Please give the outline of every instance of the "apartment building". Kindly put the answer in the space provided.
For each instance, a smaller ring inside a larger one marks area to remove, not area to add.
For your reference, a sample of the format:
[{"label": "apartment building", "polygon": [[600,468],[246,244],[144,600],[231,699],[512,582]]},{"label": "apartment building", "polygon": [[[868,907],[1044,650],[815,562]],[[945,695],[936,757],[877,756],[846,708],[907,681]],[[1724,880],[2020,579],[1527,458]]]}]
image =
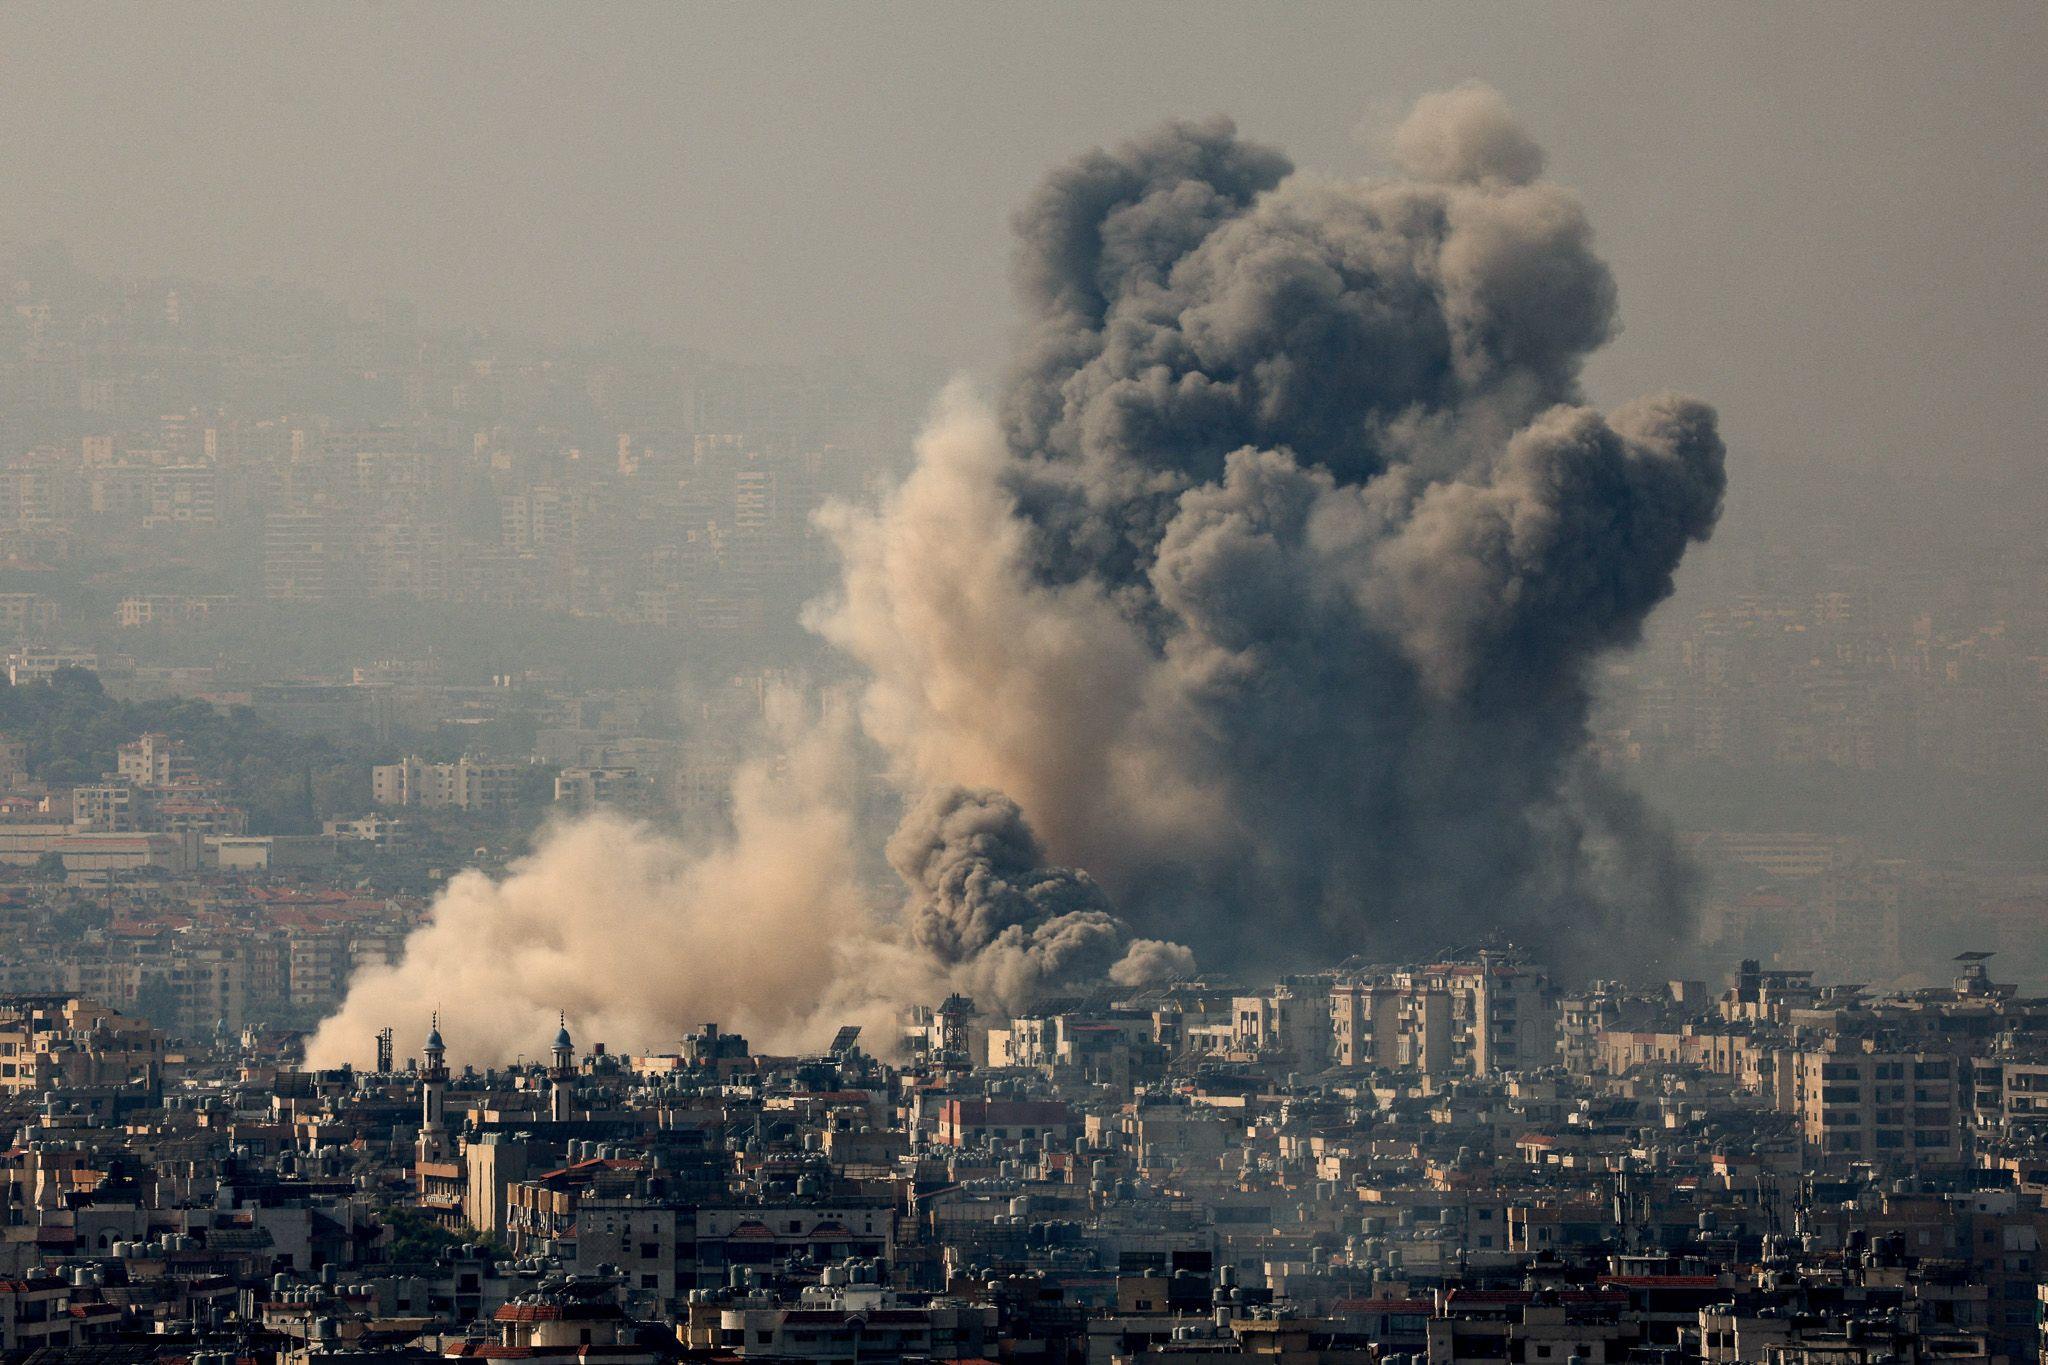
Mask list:
[{"label": "apartment building", "polygon": [[1281,982],[1260,994],[1235,996],[1232,1003],[1232,1047],[1239,1052],[1273,1059],[1306,1071],[1321,1070],[1330,1063],[1331,1025],[1327,978],[1303,978]]},{"label": "apartment building", "polygon": [[1558,1054],[1559,1012],[1554,992],[1545,976],[1519,964],[1486,959],[1399,970],[1364,978],[1336,981],[1328,997],[1331,1064],[1349,1068],[1386,1067],[1418,1070],[1428,1074],[1494,1075],[1552,1064]]},{"label": "apartment building", "polygon": [[1391,982],[1337,982],[1330,995],[1332,1064],[1348,1069],[1395,1068],[1440,1075],[1450,1069],[1453,1058],[1451,996],[1446,990],[1395,984]]},{"label": "apartment building", "polygon": [[379,806],[407,806],[488,811],[505,809],[515,803],[524,767],[518,763],[485,761],[465,756],[454,763],[428,763],[414,755],[397,763],[372,767],[372,799]]},{"label": "apartment building", "polygon": [[194,781],[198,778],[197,760],[187,751],[183,742],[161,733],[147,733],[117,748],[116,776],[124,781],[139,785],[169,786],[175,783]]},{"label": "apartment building", "polygon": [[138,819],[139,801],[135,786],[127,780],[115,780],[78,786],[72,790],[72,816],[75,827],[82,832],[111,833],[133,832],[139,828]]},{"label": "apartment building", "polygon": [[1960,1160],[1964,1125],[1965,1060],[1943,1053],[1886,1051],[1870,1040],[1835,1037],[1822,1046],[1801,1052],[1796,1062],[1797,1087],[1795,1102],[1802,1136],[1810,1152],[1822,1160],[1871,1160],[1919,1163]]}]

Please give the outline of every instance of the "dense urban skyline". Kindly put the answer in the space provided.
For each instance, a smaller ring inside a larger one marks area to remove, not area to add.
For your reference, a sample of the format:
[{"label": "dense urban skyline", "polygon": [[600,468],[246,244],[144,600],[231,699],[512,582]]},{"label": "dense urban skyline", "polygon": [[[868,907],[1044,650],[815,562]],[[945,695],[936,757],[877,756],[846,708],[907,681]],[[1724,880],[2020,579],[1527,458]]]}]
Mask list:
[{"label": "dense urban skyline", "polygon": [[1130,1365],[1184,1356],[1315,1365],[2011,1365],[2048,1360],[2048,550],[2043,550],[2044,12],[2038,8],[1127,4],[1103,8],[10,6],[0,27],[0,534],[0,1365],[651,1365],[758,1360]]}]

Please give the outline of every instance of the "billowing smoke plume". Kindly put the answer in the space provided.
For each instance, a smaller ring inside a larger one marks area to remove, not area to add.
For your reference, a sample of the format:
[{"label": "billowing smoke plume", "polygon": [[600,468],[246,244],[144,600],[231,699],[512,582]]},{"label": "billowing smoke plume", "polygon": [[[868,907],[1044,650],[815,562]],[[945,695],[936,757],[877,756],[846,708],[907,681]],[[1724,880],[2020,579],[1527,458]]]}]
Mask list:
[{"label": "billowing smoke plume", "polygon": [[1133,985],[1208,964],[1247,967],[1423,951],[1499,933],[1563,955],[1625,954],[1682,936],[1687,879],[1658,827],[1586,762],[1589,665],[1635,638],[1690,544],[1711,532],[1723,489],[1723,451],[1712,410],[1686,397],[1649,397],[1604,414],[1584,405],[1577,374],[1615,327],[1615,291],[1576,199],[1539,179],[1544,158],[1492,91],[1472,85],[1425,99],[1392,141],[1403,178],[1343,183],[1301,173],[1221,120],[1174,126],[1058,170],[1020,212],[1017,283],[1028,318],[1018,362],[996,405],[949,391],[920,445],[914,473],[880,511],[828,514],[844,563],[843,589],[812,623],[871,673],[860,721],[909,799],[888,855],[910,892],[894,918],[860,897],[843,771],[815,757],[742,774],[732,839],[705,853],[606,818],[558,832],[506,879],[458,878],[396,969],[368,974],[314,1044],[315,1061],[361,1054],[381,1023],[418,1028],[437,1000],[472,1024],[468,1051],[486,1059],[533,1047],[557,1007],[627,1046],[647,1046],[704,1017],[794,1044],[842,1018],[955,988],[1019,1009],[1052,985],[1090,979]]},{"label": "billowing smoke plume", "polygon": [[308,1044],[315,1066],[363,1059],[377,1030],[391,1024],[407,1038],[424,1038],[430,1012],[441,1012],[452,1054],[468,1062],[501,1062],[541,1054],[562,1011],[579,1033],[617,1048],[672,1051],[681,1032],[712,1020],[768,1048],[816,1048],[841,1024],[859,1024],[869,1048],[889,1048],[901,1006],[963,991],[991,1008],[1022,1009],[1056,988],[1098,985],[1109,972],[1120,986],[1140,985],[1192,969],[1192,955],[1174,945],[1135,943],[1086,874],[1048,866],[1016,806],[995,793],[932,792],[914,806],[887,850],[909,892],[900,914],[880,914],[863,884],[858,820],[863,770],[844,714],[806,721],[799,698],[773,696],[763,758],[743,765],[734,776],[732,829],[723,837],[700,844],[603,812],[555,827],[500,880],[466,871],[451,882],[397,964],[359,973],[343,1006]]},{"label": "billowing smoke plume", "polygon": [[886,1025],[886,1010],[876,1016],[865,983],[905,967],[875,950],[882,936],[861,892],[853,811],[858,777],[843,723],[801,727],[790,706],[778,705],[770,744],[781,761],[747,763],[734,777],[732,835],[704,848],[615,815],[599,813],[552,829],[501,880],[466,871],[450,883],[396,965],[359,972],[340,1011],[325,1022],[308,1049],[316,1066],[364,1059],[376,1030],[391,1024],[404,1042],[424,1038],[429,1012],[440,1010],[453,1057],[482,1064],[541,1055],[561,1010],[583,1037],[621,1047],[673,1050],[682,1032],[711,1020],[766,1042],[802,1038],[845,1021]]},{"label": "billowing smoke plume", "polygon": [[1685,908],[1671,877],[1625,875],[1667,863],[1641,847],[1590,863],[1588,846],[1658,839],[1647,821],[1616,828],[1613,801],[1584,799],[1588,663],[1635,638],[1690,543],[1707,537],[1721,504],[1724,456],[1711,409],[1685,397],[1651,397],[1603,414],[1581,404],[1579,365],[1614,330],[1615,290],[1575,198],[1537,180],[1543,157],[1490,90],[1470,86],[1424,101],[1393,142],[1407,179],[1350,183],[1302,175],[1222,121],[1178,125],[1058,171],[1020,213],[1019,288],[1029,315],[1025,351],[994,412],[953,394],[923,446],[918,470],[880,515],[839,517],[847,590],[821,628],[873,671],[865,719],[908,783],[1003,790],[1030,818],[1054,858],[1091,869],[1139,930],[1194,945],[1205,962],[1268,963],[1431,949],[1496,933],[1570,953],[1675,937]]},{"label": "billowing smoke plume", "polygon": [[1193,952],[1184,945],[1156,939],[1135,939],[1129,944],[1123,957],[1108,970],[1111,982],[1119,986],[1136,987],[1182,978],[1193,974],[1197,965]]},{"label": "billowing smoke plume", "polygon": [[1055,985],[1108,976],[1119,985],[1138,985],[1191,970],[1194,956],[1185,947],[1148,940],[1132,943],[1103,894],[1086,872],[1050,866],[1015,802],[997,792],[940,787],[914,804],[887,846],[888,859],[911,891],[903,916],[908,941],[950,970],[976,999],[1010,1010],[1026,1007]]}]

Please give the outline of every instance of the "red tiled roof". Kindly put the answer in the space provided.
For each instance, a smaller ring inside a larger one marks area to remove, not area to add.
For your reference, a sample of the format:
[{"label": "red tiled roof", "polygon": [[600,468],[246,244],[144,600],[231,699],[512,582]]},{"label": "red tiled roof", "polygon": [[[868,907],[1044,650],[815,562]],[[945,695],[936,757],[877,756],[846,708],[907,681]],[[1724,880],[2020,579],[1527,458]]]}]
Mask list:
[{"label": "red tiled roof", "polygon": [[620,1315],[615,1305],[607,1303],[515,1303],[504,1304],[494,1313],[494,1320],[501,1322],[542,1322],[572,1320],[595,1320],[616,1318]]},{"label": "red tiled roof", "polygon": [[645,1163],[637,1160],[594,1158],[543,1173],[535,1178],[543,1181],[574,1175],[595,1175],[604,1171],[625,1170],[645,1170]]}]

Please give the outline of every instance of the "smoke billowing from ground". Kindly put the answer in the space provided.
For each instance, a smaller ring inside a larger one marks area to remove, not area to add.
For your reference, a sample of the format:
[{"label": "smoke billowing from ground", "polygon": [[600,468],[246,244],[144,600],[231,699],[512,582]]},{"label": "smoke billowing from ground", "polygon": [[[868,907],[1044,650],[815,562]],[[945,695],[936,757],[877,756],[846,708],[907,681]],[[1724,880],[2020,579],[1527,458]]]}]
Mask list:
[{"label": "smoke billowing from ground", "polygon": [[962,990],[994,1008],[1023,1009],[1049,989],[1114,977],[1120,985],[1143,984],[1191,967],[1185,948],[1136,941],[1086,874],[1047,866],[1016,805],[993,793],[948,790],[929,794],[912,809],[888,847],[909,892],[900,914],[881,915],[862,886],[858,808],[866,771],[845,717],[806,720],[800,697],[773,696],[763,756],[735,773],[731,829],[700,846],[618,815],[600,813],[554,827],[499,880],[471,870],[451,881],[395,966],[360,972],[344,1004],[308,1045],[315,1066],[362,1058],[387,1023],[423,1038],[432,1011],[445,1018],[451,1053],[474,1064],[540,1056],[560,1010],[583,1035],[621,1048],[672,1050],[682,1032],[712,1020],[768,1048],[817,1047],[841,1024],[860,1024],[869,1047],[886,1048],[900,1007]]},{"label": "smoke billowing from ground", "polygon": [[1711,409],[1685,397],[1649,397],[1604,414],[1579,403],[1580,362],[1614,330],[1615,290],[1574,197],[1537,179],[1543,158],[1491,90],[1469,86],[1424,100],[1393,141],[1407,179],[1347,184],[1302,174],[1222,121],[1177,125],[1057,171],[1018,216],[1027,342],[995,412],[954,394],[925,442],[918,470],[881,515],[840,519],[847,593],[822,628],[874,674],[865,717],[907,784],[953,783],[1005,791],[1031,819],[1054,858],[1089,868],[1140,931],[1191,944],[1206,963],[1286,962],[1353,953],[1425,951],[1494,932],[1578,954],[1678,937],[1686,905],[1665,865],[1654,827],[1586,794],[1587,667],[1604,651],[1632,642],[1691,542],[1706,538],[1720,509],[1724,456]]},{"label": "smoke billowing from ground", "polygon": [[[537,922],[553,924],[533,986],[506,966],[478,996],[515,998],[541,1024],[557,1006],[619,1028],[623,1044],[702,1016],[793,1038],[817,992],[839,1011],[945,982],[1015,1009],[1053,983],[1106,976],[1120,985],[1205,964],[1251,966],[1421,951],[1489,934],[1609,964],[1684,936],[1688,882],[1661,829],[1587,763],[1588,667],[1634,639],[1690,544],[1710,534],[1723,492],[1723,451],[1711,409],[1681,396],[1648,397],[1605,414],[1582,405],[1578,369],[1615,328],[1615,290],[1574,197],[1539,180],[1543,156],[1492,91],[1470,85],[1423,100],[1392,142],[1404,178],[1345,183],[1302,174],[1222,121],[1176,125],[1056,171],[1017,217],[1026,339],[997,405],[949,392],[920,445],[917,469],[882,510],[829,516],[844,562],[843,592],[813,624],[871,673],[861,720],[912,801],[888,853],[911,895],[893,923],[850,897],[852,822],[792,765],[779,806],[737,819],[732,843],[699,863],[650,833],[601,820],[560,834],[504,882],[458,879],[398,970],[363,981],[315,1053],[358,1052],[375,1026],[432,1008],[438,962],[487,956]],[[625,925],[639,954],[689,959],[677,976],[615,976],[619,955],[594,947]],[[606,839],[620,848],[594,895],[564,866]],[[700,923],[735,956],[704,971]],[[742,943],[768,950],[758,972],[736,961]]]},{"label": "smoke billowing from ground", "polygon": [[501,880],[466,871],[450,883],[396,966],[360,972],[340,1012],[325,1022],[308,1049],[315,1065],[362,1058],[377,1028],[394,1025],[402,1042],[424,1037],[428,1013],[440,1009],[455,1058],[493,1063],[541,1055],[559,1010],[588,1038],[644,1048],[672,1048],[681,1033],[708,1019],[768,1040],[804,1035],[817,1014],[860,1005],[841,992],[854,956],[879,939],[859,889],[853,795],[858,780],[842,724],[802,729],[783,706],[771,736],[784,761],[749,763],[734,777],[732,835],[704,849],[615,815],[596,814],[553,828]]},{"label": "smoke billowing from ground", "polygon": [[1107,899],[1086,872],[1049,865],[1016,803],[998,792],[939,787],[915,802],[887,846],[888,859],[911,892],[902,917],[908,942],[953,973],[958,983],[978,1000],[1008,1009],[1022,1009],[1060,985],[1108,977],[1120,985],[1140,984],[1190,970],[1194,957],[1184,946],[1149,940],[1130,942],[1126,926],[1112,914]]}]

